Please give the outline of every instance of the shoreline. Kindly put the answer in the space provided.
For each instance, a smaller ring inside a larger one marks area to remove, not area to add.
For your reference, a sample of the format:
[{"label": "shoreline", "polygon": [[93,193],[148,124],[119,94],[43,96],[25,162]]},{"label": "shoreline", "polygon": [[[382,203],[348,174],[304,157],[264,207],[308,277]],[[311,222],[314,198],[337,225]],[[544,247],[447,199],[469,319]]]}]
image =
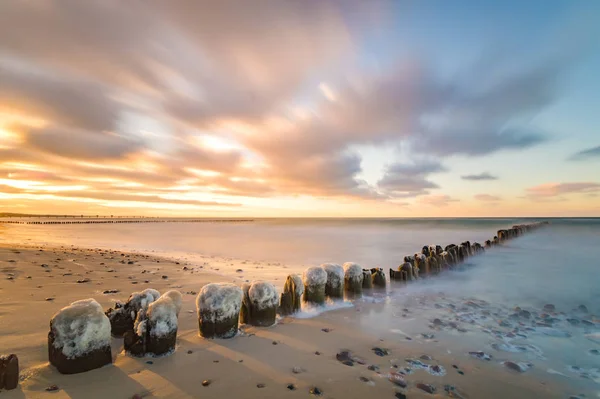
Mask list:
[{"label": "shoreline", "polygon": [[[328,311],[312,318],[284,317],[274,326],[266,328],[245,327],[236,338],[228,340],[208,340],[198,337],[194,299],[201,286],[209,282],[228,281],[226,277],[201,269],[184,271],[185,262],[145,253],[75,248],[44,248],[41,253],[37,246],[1,244],[0,255],[3,277],[13,273],[14,280],[3,279],[0,291],[4,299],[0,312],[3,329],[0,344],[4,351],[17,353],[20,357],[22,380],[17,390],[2,392],[7,398],[30,397],[135,397],[221,397],[227,395],[238,397],[297,397],[309,395],[309,390],[316,386],[328,397],[397,397],[401,393],[410,398],[433,397],[416,387],[417,383],[431,384],[437,387],[434,397],[449,397],[443,386],[450,385],[456,388],[455,397],[516,397],[565,397],[564,388],[548,375],[537,375],[538,371],[522,375],[458,354],[451,354],[441,340],[397,339],[395,334],[374,334],[355,327],[364,315],[375,316],[381,311],[382,303],[370,303],[370,299],[355,302],[349,307]],[[61,375],[48,365],[46,351],[47,326],[52,314],[73,301],[93,296],[107,309],[117,299],[125,300],[131,292],[151,287],[163,292],[174,288],[181,291],[184,298],[175,354],[162,358],[133,358],[121,352],[123,339],[113,339],[113,365],[78,375]],[[446,369],[446,376],[433,376],[422,370],[408,377],[408,389],[401,389],[388,380],[388,375],[407,358],[418,358],[425,354]],[[368,363],[349,367],[336,360],[336,353],[347,348]],[[381,357],[374,354],[372,348],[381,346],[389,350],[390,355]],[[120,291],[116,294],[101,294],[109,286]],[[59,392],[45,392],[46,387],[58,384]],[[211,379],[211,386],[203,387],[199,381]],[[367,365],[378,365],[379,372],[367,369]],[[288,384],[296,384],[296,391],[287,390]],[[41,267],[43,261],[50,266],[51,272]],[[457,363],[464,374],[460,374],[453,367]],[[53,301],[46,301],[44,295],[53,295]],[[90,282],[76,283],[87,277]],[[38,306],[36,312],[27,311]]]}]

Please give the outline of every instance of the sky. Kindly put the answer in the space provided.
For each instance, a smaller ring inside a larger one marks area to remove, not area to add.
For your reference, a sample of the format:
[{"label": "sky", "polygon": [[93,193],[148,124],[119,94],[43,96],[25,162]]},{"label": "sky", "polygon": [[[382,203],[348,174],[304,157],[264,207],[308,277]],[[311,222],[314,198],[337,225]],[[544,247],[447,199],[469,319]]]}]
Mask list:
[{"label": "sky", "polygon": [[236,217],[436,217],[483,216],[600,216],[600,2],[579,0],[477,1],[278,0],[234,1],[17,0],[0,2],[0,212],[60,214]]}]

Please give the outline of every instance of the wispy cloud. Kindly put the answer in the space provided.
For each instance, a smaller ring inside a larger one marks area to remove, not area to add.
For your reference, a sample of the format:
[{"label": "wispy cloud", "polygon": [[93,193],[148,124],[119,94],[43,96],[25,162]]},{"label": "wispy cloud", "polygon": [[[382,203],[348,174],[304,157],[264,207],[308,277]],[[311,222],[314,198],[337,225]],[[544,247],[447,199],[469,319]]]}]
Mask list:
[{"label": "wispy cloud", "polygon": [[531,197],[553,197],[565,194],[582,193],[594,193],[600,191],[600,183],[590,182],[574,182],[572,183],[549,183],[531,187],[526,190],[528,195]]},{"label": "wispy cloud", "polygon": [[596,146],[598,147],[594,147],[580,151],[567,158],[572,161],[577,161],[593,159],[600,159],[600,146]]},{"label": "wispy cloud", "polygon": [[476,200],[486,202],[495,202],[500,201],[503,199],[499,196],[487,194],[477,194],[473,196]]},{"label": "wispy cloud", "polygon": [[474,181],[481,181],[498,180],[498,177],[491,174],[487,172],[484,172],[479,174],[465,175],[461,176],[461,179],[465,180]]},{"label": "wispy cloud", "polygon": [[444,207],[448,206],[451,202],[458,202],[459,200],[451,197],[448,195],[429,195],[431,196],[422,197],[418,199],[420,203],[437,207]]}]

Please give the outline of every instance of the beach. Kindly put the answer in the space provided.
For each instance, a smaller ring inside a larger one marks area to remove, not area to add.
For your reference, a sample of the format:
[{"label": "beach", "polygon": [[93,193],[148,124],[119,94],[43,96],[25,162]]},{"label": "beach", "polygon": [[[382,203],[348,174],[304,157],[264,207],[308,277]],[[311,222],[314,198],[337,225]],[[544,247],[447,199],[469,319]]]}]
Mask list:
[{"label": "beach", "polygon": [[[597,393],[597,365],[600,358],[584,352],[563,359],[566,366],[573,358],[582,360],[576,365],[587,372],[587,378],[559,366],[550,348],[589,351],[600,346],[591,339],[599,326],[594,303],[587,302],[588,314],[573,316],[575,303],[556,303],[555,324],[527,334],[530,344],[520,344],[506,339],[521,321],[510,317],[514,303],[500,304],[457,283],[465,274],[440,275],[414,284],[390,283],[385,292],[366,292],[361,299],[331,303],[323,308],[308,308],[291,317],[279,318],[276,325],[265,328],[242,326],[238,335],[232,339],[209,340],[199,337],[195,298],[203,285],[214,282],[241,282],[263,279],[272,281],[280,291],[288,273],[301,271],[306,265],[264,255],[264,260],[248,257],[227,257],[210,254],[160,256],[147,251],[128,251],[87,245],[45,242],[43,236],[36,232],[36,244],[29,242],[17,230],[9,242],[5,229],[0,249],[1,284],[0,345],[3,354],[14,353],[19,356],[21,380],[17,390],[2,392],[7,398],[32,397],[113,398],[150,397],[183,398],[227,396],[257,398],[305,397],[316,394],[326,398],[396,397],[531,398],[566,398],[584,393],[591,397]],[[131,293],[152,287],[162,293],[175,288],[183,294],[183,304],[179,319],[176,351],[169,356],[158,358],[135,358],[123,353],[123,339],[112,339],[113,365],[75,375],[62,375],[48,363],[47,340],[49,321],[53,314],[76,300],[94,298],[107,310],[117,300],[125,301]],[[531,238],[524,235],[479,257],[507,262],[506,256],[514,257]],[[495,341],[527,350],[511,352],[508,346],[490,346],[489,336],[496,334]],[[573,317],[593,324],[584,330],[565,321]],[[399,371],[403,371],[407,386],[402,387],[389,380]],[[506,361],[531,365],[525,372],[519,372],[505,365]],[[537,310],[534,300],[520,305],[542,314],[543,304]],[[339,354],[349,350],[352,365],[344,364]],[[490,361],[469,353],[479,351],[493,355]],[[458,284],[463,295],[448,290],[448,284]],[[497,331],[485,333],[486,326],[496,324]],[[57,236],[65,233],[54,226]],[[533,342],[535,334],[543,336]],[[46,391],[55,384],[57,390]]]}]

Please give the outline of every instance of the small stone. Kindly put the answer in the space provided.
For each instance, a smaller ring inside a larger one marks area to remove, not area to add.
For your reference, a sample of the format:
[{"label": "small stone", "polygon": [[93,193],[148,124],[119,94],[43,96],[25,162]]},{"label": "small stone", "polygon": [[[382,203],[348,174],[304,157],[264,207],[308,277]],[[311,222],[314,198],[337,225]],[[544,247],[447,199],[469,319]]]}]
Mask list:
[{"label": "small stone", "polygon": [[300,367],[293,367],[292,372],[295,374],[299,374],[303,372],[304,370]]},{"label": "small stone", "polygon": [[422,360],[433,360],[431,356],[424,354],[425,355],[421,355],[420,358]]},{"label": "small stone", "polygon": [[464,371],[460,370],[456,371],[459,373],[457,374],[464,375],[465,374]]},{"label": "small stone", "polygon": [[436,389],[433,385],[429,384],[421,383],[419,383],[415,386],[419,389],[430,394],[433,394],[436,390]]},{"label": "small stone", "polygon": [[46,301],[52,301],[56,298],[50,297],[45,298]]},{"label": "small stone", "polygon": [[89,278],[85,278],[83,279],[77,280],[77,283],[81,284],[82,283],[87,283],[91,281]]},{"label": "small stone", "polygon": [[400,387],[405,388],[407,387],[407,383],[403,375],[399,373],[394,372],[390,372],[388,379],[391,382]]},{"label": "small stone", "polygon": [[433,320],[433,325],[437,326],[441,326],[445,324],[438,318],[437,318]]},{"label": "small stone", "polygon": [[278,342],[277,341],[273,341],[272,344],[273,345],[278,345]]},{"label": "small stone", "polygon": [[132,265],[136,262],[133,261],[128,261],[127,264]]},{"label": "small stone", "polygon": [[321,390],[317,387],[312,387],[309,391],[310,394],[317,396],[321,396],[323,394],[322,390]]},{"label": "small stone", "polygon": [[153,363],[153,361],[146,361],[146,364],[152,365]]},{"label": "small stone", "polygon": [[588,313],[588,310],[586,306],[584,305],[579,305],[578,308],[578,310],[584,313]]},{"label": "small stone", "polygon": [[263,383],[259,383],[255,386],[257,386],[257,388],[264,388],[267,386]]},{"label": "small stone", "polygon": [[379,372],[379,367],[376,365],[369,365],[368,368],[368,370],[377,372],[378,370]]},{"label": "small stone", "polygon": [[590,352],[589,353],[593,355],[600,355],[600,351],[597,349],[592,349],[588,351]]},{"label": "small stone", "polygon": [[319,356],[320,354],[321,356],[321,352],[317,351],[315,351],[315,355]]},{"label": "small stone", "polygon": [[202,386],[206,387],[210,385],[212,381],[210,380],[205,380],[202,382]]},{"label": "small stone", "polygon": [[60,389],[57,385],[51,385],[49,386],[44,390],[49,392],[58,391]]},{"label": "small stone", "polygon": [[187,354],[191,354],[194,352],[192,350],[188,350],[187,353]]},{"label": "small stone", "polygon": [[166,275],[162,275],[161,278],[164,279],[168,279],[168,276]]},{"label": "small stone", "polygon": [[328,328],[327,328],[323,328],[320,330],[326,333],[328,333],[332,330]]},{"label": "small stone", "polygon": [[407,399],[407,397],[404,393],[400,392],[396,392],[395,394],[395,398],[400,399]]},{"label": "small stone", "polygon": [[361,377],[360,375],[359,380],[366,383],[370,381],[370,379],[366,377],[362,376]]},{"label": "small stone", "polygon": [[386,349],[378,347],[375,347],[371,350],[378,356],[383,357],[389,355],[389,351]]},{"label": "small stone", "polygon": [[237,269],[236,272],[238,273],[242,273],[243,271],[243,269]]},{"label": "small stone", "polygon": [[293,384],[288,384],[287,387],[287,389],[293,391],[297,389],[295,385]]},{"label": "small stone", "polygon": [[455,364],[453,364],[452,367],[456,369],[458,369],[458,366]]}]

